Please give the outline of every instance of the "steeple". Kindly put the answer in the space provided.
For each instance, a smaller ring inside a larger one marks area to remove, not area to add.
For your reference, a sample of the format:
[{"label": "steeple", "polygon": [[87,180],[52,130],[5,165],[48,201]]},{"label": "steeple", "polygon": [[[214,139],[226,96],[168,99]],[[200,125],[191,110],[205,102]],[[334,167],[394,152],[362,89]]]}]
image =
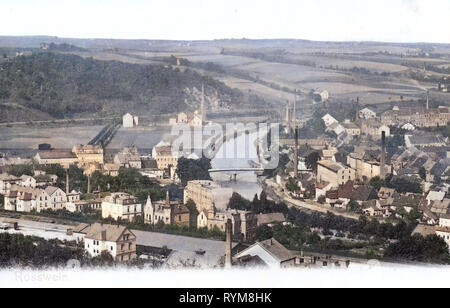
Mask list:
[{"label": "steeple", "polygon": [[149,194],[146,202],[146,206],[152,206],[152,202],[151,197]]}]

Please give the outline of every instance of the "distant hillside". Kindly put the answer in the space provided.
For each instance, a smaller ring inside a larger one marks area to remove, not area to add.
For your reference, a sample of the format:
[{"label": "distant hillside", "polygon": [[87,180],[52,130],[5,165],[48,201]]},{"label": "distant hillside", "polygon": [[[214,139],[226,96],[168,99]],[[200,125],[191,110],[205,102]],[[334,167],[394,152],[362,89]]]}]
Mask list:
[{"label": "distant hillside", "polygon": [[[112,61],[108,62],[82,58],[74,55],[66,55],[43,52],[27,56],[19,56],[0,63],[0,102],[17,104],[49,115],[54,118],[70,118],[77,115],[88,114],[99,114],[103,115],[116,114],[125,111],[132,111],[152,114],[157,113],[169,113],[187,109],[197,97],[192,95],[192,89],[200,89],[202,84],[206,86],[206,91],[214,95],[221,104],[227,105],[236,105],[244,99],[240,91],[234,90],[215,80],[201,75],[191,70],[181,72],[170,67],[155,65],[138,65]],[[1,119],[0,121],[10,121],[10,119]]]}]

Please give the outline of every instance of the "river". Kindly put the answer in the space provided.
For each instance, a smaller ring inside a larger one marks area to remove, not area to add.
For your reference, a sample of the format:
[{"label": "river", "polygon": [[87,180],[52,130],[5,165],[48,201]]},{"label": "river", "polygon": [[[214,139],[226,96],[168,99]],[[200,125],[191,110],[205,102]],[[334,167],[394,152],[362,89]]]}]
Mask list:
[{"label": "river", "polygon": [[[212,161],[211,163],[213,169],[233,168],[251,168],[249,161],[259,162],[256,145],[258,133],[252,133],[248,134],[241,134],[236,138],[230,140],[223,144]],[[225,172],[223,173],[211,173],[211,176],[214,181],[219,183],[224,187],[229,187],[247,199],[252,200],[255,194],[261,194],[262,188],[257,181],[257,175],[253,172],[238,173],[237,177],[237,181],[230,181],[230,176],[235,172]]]}]

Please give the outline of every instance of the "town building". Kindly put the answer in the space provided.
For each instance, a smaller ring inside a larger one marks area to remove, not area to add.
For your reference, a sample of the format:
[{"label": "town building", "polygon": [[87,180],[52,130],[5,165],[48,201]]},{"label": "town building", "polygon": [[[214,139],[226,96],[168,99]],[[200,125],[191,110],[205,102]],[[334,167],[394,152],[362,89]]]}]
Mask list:
[{"label": "town building", "polygon": [[139,125],[139,118],[136,116],[134,116],[129,113],[128,113],[124,115],[122,119],[122,126],[125,128],[132,128]]},{"label": "town building", "polygon": [[340,185],[344,184],[349,181],[354,181],[356,177],[356,171],[353,169],[340,163],[328,160],[322,160],[318,162],[317,179],[318,182],[326,182],[331,183],[332,187],[337,187]]},{"label": "town building", "polygon": [[450,215],[446,214],[443,214],[439,219],[439,226],[436,230],[436,235],[443,239],[450,248]]},{"label": "town building", "polygon": [[79,238],[83,240],[85,251],[92,257],[97,257],[106,252],[110,254],[116,262],[128,262],[136,259],[136,237],[133,232],[132,232],[124,226],[96,223],[91,225],[83,224],[73,230],[74,235],[79,235]]},{"label": "town building", "polygon": [[346,133],[350,136],[356,137],[361,135],[361,128],[357,125],[354,123],[348,122],[350,123],[343,123],[342,125],[344,128]]},{"label": "town building", "polygon": [[[380,155],[377,155],[378,153],[373,156],[371,152],[367,152],[363,154],[356,153],[352,153],[347,156],[347,163],[355,172],[357,179],[364,181],[370,180],[375,177],[382,177]],[[384,164],[384,175],[392,173],[392,167],[388,164]]]},{"label": "town building", "polygon": [[129,148],[127,147],[122,150],[122,151],[115,155],[114,160],[115,164],[121,166],[119,167],[130,168],[140,169],[142,168],[142,164],[140,154],[137,148],[137,147],[134,146]]},{"label": "town building", "polygon": [[326,127],[328,127],[332,125],[333,124],[339,123],[336,119],[329,114],[326,114],[326,115],[322,117],[322,119],[324,122]]},{"label": "town building", "polygon": [[0,173],[0,194],[4,195],[11,187],[11,186],[19,184],[21,180],[20,178],[16,177],[6,173]]},{"label": "town building", "polygon": [[60,165],[67,170],[71,165],[76,165],[78,162],[78,158],[73,152],[64,150],[52,150],[48,151],[39,151],[34,158],[37,163],[41,165]]},{"label": "town building", "polygon": [[78,159],[78,164],[81,166],[85,166],[90,164],[94,164],[96,163],[101,165],[104,164],[104,150],[102,146],[88,145],[78,145],[74,147],[73,147],[72,151],[76,156]]},{"label": "town building", "polygon": [[84,201],[78,200],[71,200],[73,201],[68,201],[66,205],[66,210],[73,213],[80,213],[88,211],[97,211],[101,212],[102,210],[102,200],[82,200]]},{"label": "town building", "polygon": [[109,163],[105,163],[103,166],[102,173],[105,175],[113,177],[117,177],[119,174],[120,169],[120,165],[119,164]]},{"label": "town building", "polygon": [[55,211],[65,209],[68,201],[67,198],[67,194],[59,188],[50,186],[43,189],[36,188],[22,187],[16,185],[10,188],[5,195],[4,202],[5,209],[10,211],[27,212],[35,211],[40,212],[44,210],[51,210]]},{"label": "town building", "polygon": [[170,201],[169,191],[167,192],[165,200],[160,201],[152,202],[151,197],[149,195],[146,203],[144,207],[144,222],[147,224],[155,225],[161,222],[167,225],[171,225],[190,226],[190,212],[188,208],[179,201]]},{"label": "town building", "polygon": [[377,116],[376,112],[375,112],[368,108],[364,108],[358,112],[358,118],[361,119],[366,119],[364,120],[371,119],[375,119]]},{"label": "town building", "polygon": [[152,155],[155,160],[156,160],[158,169],[161,170],[166,170],[172,167],[176,169],[178,165],[178,154],[172,151],[172,147],[170,143],[162,142],[161,141],[158,145],[153,148]]},{"label": "town building", "polygon": [[102,218],[111,218],[115,220],[132,221],[142,215],[142,205],[137,202],[136,198],[129,194],[128,193],[117,193],[113,193],[109,196],[105,197],[102,203]]},{"label": "town building", "polygon": [[200,212],[197,218],[197,228],[207,228],[208,230],[212,230],[216,229],[225,233],[227,221],[230,220],[232,224],[232,233],[235,238],[241,241],[249,242],[253,240],[256,236],[256,231],[258,224],[256,215],[248,211],[244,211],[231,209],[227,209],[227,210],[215,212],[216,213],[209,213],[205,211]]},{"label": "town building", "polygon": [[256,257],[260,259],[270,268],[274,269],[278,269],[282,267],[282,264],[285,264],[290,261],[295,262],[295,257],[290,251],[277,241],[273,238],[261,242],[257,242],[253,245],[241,251],[233,256],[233,259],[236,261],[243,258]]},{"label": "town building", "polygon": [[361,134],[367,136],[368,136],[374,139],[381,139],[382,136],[382,132],[385,132],[386,137],[390,137],[390,128],[386,125],[376,119],[371,119],[367,120],[363,120],[361,123]]},{"label": "town building", "polygon": [[199,212],[205,211],[208,213],[215,213],[216,211],[225,210],[227,209],[229,201],[233,193],[233,189],[221,187],[220,185],[212,181],[207,181],[200,180],[196,181],[192,181],[188,182],[184,190],[184,202],[185,204],[190,200],[194,201]]},{"label": "town building", "polygon": [[396,126],[403,125],[409,123],[413,125],[417,128],[436,127],[446,126],[450,121],[450,110],[447,106],[435,109],[423,108],[403,108],[394,110],[390,110],[383,113],[381,117],[381,122],[386,125],[392,126]]}]

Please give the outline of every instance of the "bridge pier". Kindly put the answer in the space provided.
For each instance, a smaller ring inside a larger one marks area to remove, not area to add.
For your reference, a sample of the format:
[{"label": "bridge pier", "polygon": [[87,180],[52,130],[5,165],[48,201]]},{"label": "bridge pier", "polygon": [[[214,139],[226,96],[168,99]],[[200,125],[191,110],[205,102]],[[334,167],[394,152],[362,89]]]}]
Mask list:
[{"label": "bridge pier", "polygon": [[237,174],[236,173],[232,175],[230,175],[230,181],[233,182],[237,182]]}]

